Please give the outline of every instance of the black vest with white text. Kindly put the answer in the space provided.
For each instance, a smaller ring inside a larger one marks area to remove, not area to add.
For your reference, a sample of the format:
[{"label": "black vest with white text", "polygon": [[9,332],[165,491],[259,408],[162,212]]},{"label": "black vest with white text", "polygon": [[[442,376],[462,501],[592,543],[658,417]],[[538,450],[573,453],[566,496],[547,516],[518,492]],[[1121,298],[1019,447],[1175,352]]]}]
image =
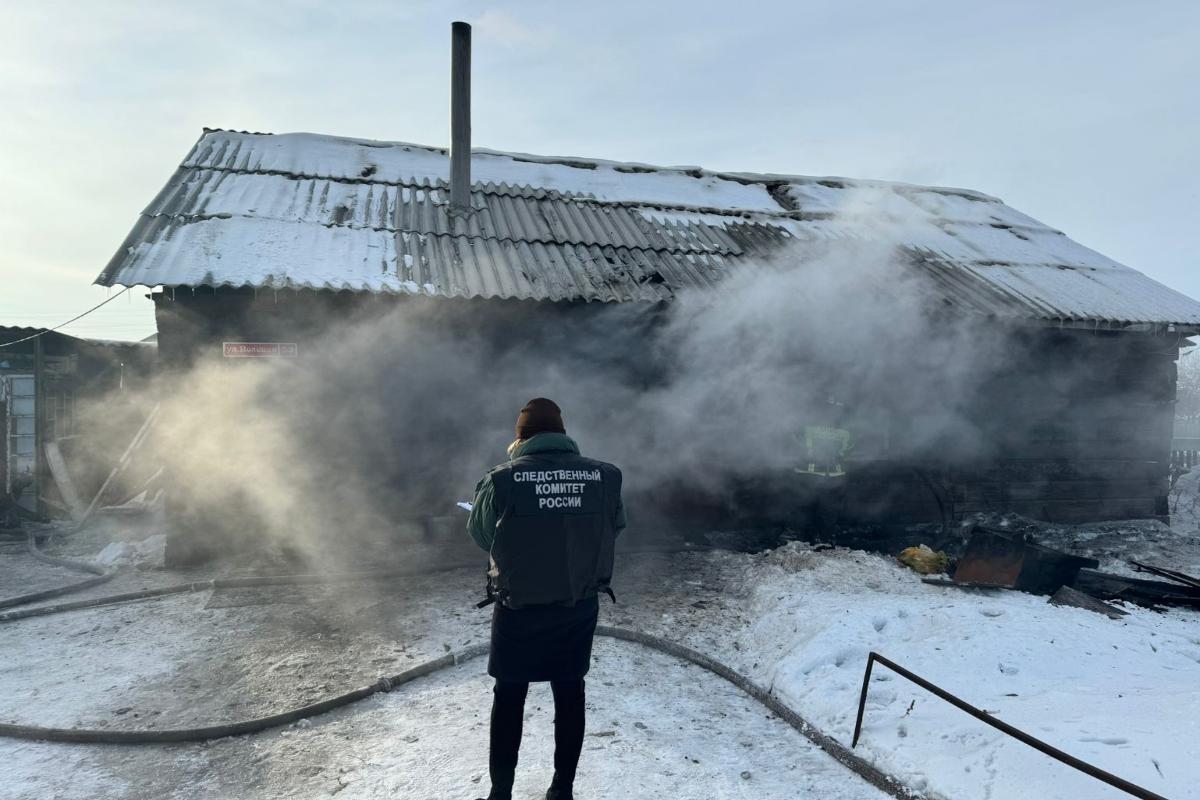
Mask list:
[{"label": "black vest with white text", "polygon": [[570,605],[608,589],[611,580],[617,531],[615,525],[622,475],[613,465],[564,451],[525,455],[491,471],[498,513],[496,533],[491,552],[490,585],[496,600],[506,607],[516,609],[539,605]]}]

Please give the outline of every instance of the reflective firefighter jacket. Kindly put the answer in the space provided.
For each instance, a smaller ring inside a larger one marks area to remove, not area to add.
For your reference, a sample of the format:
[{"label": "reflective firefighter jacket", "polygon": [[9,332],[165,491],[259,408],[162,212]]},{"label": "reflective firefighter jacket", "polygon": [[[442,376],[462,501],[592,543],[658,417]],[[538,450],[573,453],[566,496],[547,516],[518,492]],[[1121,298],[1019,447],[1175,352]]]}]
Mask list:
[{"label": "reflective firefighter jacket", "polygon": [[840,476],[845,474],[845,460],[853,448],[853,438],[848,430],[829,426],[811,425],[805,427],[803,436],[804,452],[801,464],[796,471],[827,476]]},{"label": "reflective firefighter jacket", "polygon": [[477,487],[476,505],[468,528],[481,545],[490,544],[489,585],[496,600],[511,609],[554,604],[569,605],[607,590],[612,578],[615,539],[625,522],[621,498],[621,473],[614,465],[581,456],[575,443],[563,434],[545,433],[536,435],[513,451],[514,459],[493,469]]}]

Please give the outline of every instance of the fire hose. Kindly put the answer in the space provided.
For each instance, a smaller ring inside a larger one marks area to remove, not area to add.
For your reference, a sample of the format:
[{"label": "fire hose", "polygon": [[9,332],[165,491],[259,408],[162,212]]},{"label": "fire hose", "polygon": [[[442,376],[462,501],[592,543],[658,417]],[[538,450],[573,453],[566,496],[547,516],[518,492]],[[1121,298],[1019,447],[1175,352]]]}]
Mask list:
[{"label": "fire hose", "polygon": [[[122,603],[211,590],[263,587],[344,583],[419,576],[480,566],[477,560],[425,567],[381,571],[254,576],[243,576],[202,580],[73,601],[54,605],[0,612],[0,624],[23,619]],[[84,589],[111,579],[116,572],[110,571],[98,579],[0,601],[0,609],[52,598]],[[643,547],[620,551],[620,555],[673,554],[689,552],[710,552],[715,548],[695,545],[675,545],[668,547]],[[36,552],[39,559],[62,565],[66,560],[39,553],[31,542],[31,552]],[[85,562],[69,562],[82,565]]]},{"label": "fire hose", "polygon": [[[0,722],[0,737],[79,744],[148,744],[157,745],[204,741],[258,733],[322,714],[383,692],[389,692],[409,682],[485,654],[489,648],[485,642],[426,662],[396,675],[382,677],[373,683],[318,702],[272,715],[235,722],[194,728],[176,729],[109,730],[41,727]],[[762,704],[827,754],[872,785],[898,800],[912,800],[922,796],[822,732],[769,692],[735,670],[712,658],[675,642],[643,632],[608,626],[598,626],[595,635],[636,643],[691,663],[725,679]]]},{"label": "fire hose", "polygon": [[[267,716],[219,725],[180,729],[109,730],[43,727],[0,722],[0,737],[84,744],[167,744],[202,741],[258,733],[334,710],[487,653],[489,645],[481,643],[447,654],[397,674],[381,677],[372,683],[314,703]],[[596,635],[636,643],[700,667],[734,685],[778,716],[812,743],[867,782],[898,800],[912,800],[923,796],[815,727],[766,689],[720,661],[678,643],[644,632],[604,625],[597,626]],[[419,568],[388,572],[235,577],[180,584],[41,607],[0,613],[0,624],[23,619],[212,589],[322,584],[428,574],[477,566],[474,560],[468,564],[445,565],[432,570]],[[1093,766],[1056,751],[1050,755],[1135,796],[1163,800],[1161,796],[1104,772]],[[961,708],[975,709],[873,652],[870,660],[878,660]],[[868,662],[853,745],[858,741],[872,661]],[[672,552],[705,551],[713,548],[695,547],[680,549],[649,549],[639,552]],[[988,723],[1014,736],[1003,723],[984,718]],[[1028,735],[1016,730],[1016,736],[1029,745]]]},{"label": "fire hose", "polygon": [[[112,730],[46,727],[0,722],[0,737],[39,741],[107,745],[159,745],[202,741],[259,733],[332,711],[382,692],[389,692],[412,681],[487,653],[488,645],[483,642],[431,660],[394,675],[381,677],[372,683],[314,703],[267,716],[216,725],[178,729]],[[731,683],[760,703],[815,745],[870,784],[898,800],[912,800],[923,796],[822,732],[752,679],[715,659],[676,642],[641,631],[601,625],[595,630],[598,636],[635,643],[691,663]],[[431,573],[429,569],[324,576],[318,575],[262,576],[216,579],[175,585],[22,610],[0,613],[0,623],[42,616],[211,589],[328,583]],[[443,567],[433,571],[443,571],[478,566],[477,562]],[[686,552],[712,549],[695,547],[681,550],[649,552]]]},{"label": "fire hose", "polygon": [[35,533],[29,532],[27,540],[27,551],[35,559],[52,565],[94,574],[95,577],[71,584],[12,597],[0,599],[0,609],[13,607],[55,598],[94,587],[112,579],[116,573],[115,569],[107,570],[93,563],[58,557],[46,554],[37,547]]},{"label": "fire hose", "polygon": [[[50,606],[43,606],[4,612],[0,612],[0,623],[116,604],[210,590],[278,586],[289,586],[357,582],[431,574],[429,569],[408,569],[354,573],[345,573],[330,575],[310,574],[221,578],[190,582],[68,602]],[[477,561],[441,566],[435,571],[447,571],[479,566]]]}]

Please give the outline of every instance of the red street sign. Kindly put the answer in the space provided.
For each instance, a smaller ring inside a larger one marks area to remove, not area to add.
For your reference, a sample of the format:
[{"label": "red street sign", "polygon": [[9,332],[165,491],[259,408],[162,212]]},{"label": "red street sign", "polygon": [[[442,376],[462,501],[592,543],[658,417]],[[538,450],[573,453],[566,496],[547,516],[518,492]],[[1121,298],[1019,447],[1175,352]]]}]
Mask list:
[{"label": "red street sign", "polygon": [[223,342],[223,356],[227,358],[245,358],[268,357],[297,358],[298,354],[298,344],[292,343],[235,342]]}]

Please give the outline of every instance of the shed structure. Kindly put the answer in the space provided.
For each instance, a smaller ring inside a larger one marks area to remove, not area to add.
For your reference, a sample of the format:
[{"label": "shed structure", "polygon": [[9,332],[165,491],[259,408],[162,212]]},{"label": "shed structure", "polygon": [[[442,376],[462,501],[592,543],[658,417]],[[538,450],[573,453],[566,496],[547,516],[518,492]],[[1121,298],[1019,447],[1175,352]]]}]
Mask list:
[{"label": "shed structure", "polygon": [[79,338],[62,333],[27,327],[0,326],[0,412],[0,512],[6,503],[11,514],[18,508],[35,516],[64,515],[68,510],[65,499],[51,476],[47,461],[48,446],[52,446],[57,454],[68,458],[84,488],[94,488],[92,472],[108,465],[93,465],[78,453],[101,449],[77,412],[79,406],[89,401],[105,402],[113,410],[112,417],[117,419],[121,390],[143,386],[153,370],[155,352],[152,344]]},{"label": "shed structure", "polygon": [[[105,286],[154,286],[161,360],[178,366],[221,353],[226,341],[304,343],[321,332],[305,325],[313,308],[423,297],[538,307],[583,308],[590,304],[660,304],[689,289],[719,290],[725,279],[784,252],[801,253],[806,245],[885,238],[937,295],[943,311],[978,319],[982,336],[991,325],[1025,330],[1042,355],[1002,412],[980,411],[997,435],[994,458],[917,475],[877,452],[851,472],[845,508],[898,523],[987,511],[1011,511],[1060,522],[1164,516],[1178,347],[1200,328],[1199,303],[1075,241],[993,197],[969,190],[843,178],[741,173],[473,150],[470,215],[450,213],[447,152],[439,148],[300,133],[279,135],[207,129],[153,200],[96,281]],[[1052,374],[1063,363],[1095,365],[1090,384],[1055,390]],[[1021,437],[1006,441],[1003,413],[1022,414]],[[1103,426],[1075,424],[1089,404],[1102,406]]]}]

